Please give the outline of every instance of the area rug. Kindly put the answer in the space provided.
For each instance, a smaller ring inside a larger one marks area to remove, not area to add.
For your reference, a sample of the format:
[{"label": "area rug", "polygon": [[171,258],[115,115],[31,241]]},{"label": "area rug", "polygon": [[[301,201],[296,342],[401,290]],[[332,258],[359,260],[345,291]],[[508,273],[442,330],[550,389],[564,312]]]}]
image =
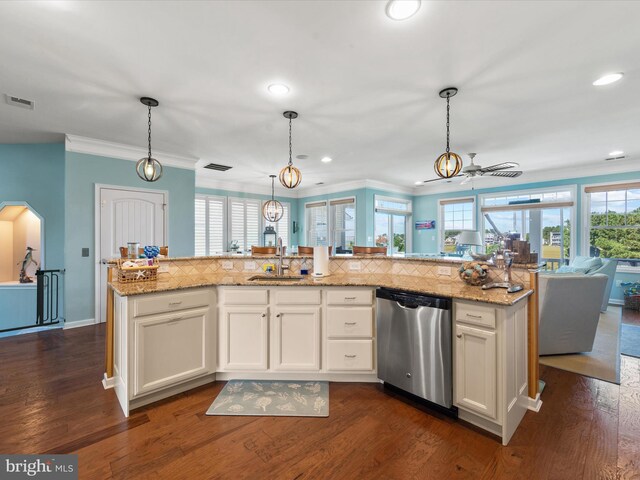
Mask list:
[{"label": "area rug", "polygon": [[621,308],[609,306],[607,312],[601,313],[597,329],[592,352],[575,354],[540,356],[540,364],[545,365],[614,383],[620,384],[620,334]]},{"label": "area rug", "polygon": [[206,415],[265,416],[293,416],[316,417],[329,417],[329,382],[321,381],[312,382],[282,381],[234,380],[230,380],[219,394],[206,413]]},{"label": "area rug", "polygon": [[640,358],[640,326],[634,325],[624,324],[622,325],[621,340],[621,353],[624,355],[632,356]]}]

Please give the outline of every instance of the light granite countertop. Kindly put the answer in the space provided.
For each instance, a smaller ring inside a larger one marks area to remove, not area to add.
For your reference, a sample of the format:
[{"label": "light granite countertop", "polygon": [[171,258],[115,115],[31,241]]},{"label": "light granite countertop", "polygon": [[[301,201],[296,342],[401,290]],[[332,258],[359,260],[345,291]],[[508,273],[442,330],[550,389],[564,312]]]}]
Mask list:
[{"label": "light granite countertop", "polygon": [[301,281],[285,282],[270,279],[257,281],[248,280],[256,273],[243,273],[225,272],[223,273],[197,274],[181,276],[160,275],[159,279],[155,281],[128,283],[111,282],[110,287],[121,296],[130,296],[210,286],[283,286],[305,287],[324,286],[353,286],[384,287],[443,297],[502,305],[512,305],[529,296],[534,291],[525,289],[519,292],[509,294],[503,289],[482,290],[481,287],[469,286],[460,281],[435,280],[412,276],[384,274],[336,274],[321,278],[306,276]]}]

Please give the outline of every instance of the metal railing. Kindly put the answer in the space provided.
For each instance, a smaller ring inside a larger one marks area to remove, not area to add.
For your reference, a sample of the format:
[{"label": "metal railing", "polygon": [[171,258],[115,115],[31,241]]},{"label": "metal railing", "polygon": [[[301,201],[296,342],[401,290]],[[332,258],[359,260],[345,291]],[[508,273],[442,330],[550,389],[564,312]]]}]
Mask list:
[{"label": "metal railing", "polygon": [[52,325],[59,323],[59,285],[60,283],[59,274],[64,273],[64,270],[36,270],[37,284],[37,305],[36,326]]}]

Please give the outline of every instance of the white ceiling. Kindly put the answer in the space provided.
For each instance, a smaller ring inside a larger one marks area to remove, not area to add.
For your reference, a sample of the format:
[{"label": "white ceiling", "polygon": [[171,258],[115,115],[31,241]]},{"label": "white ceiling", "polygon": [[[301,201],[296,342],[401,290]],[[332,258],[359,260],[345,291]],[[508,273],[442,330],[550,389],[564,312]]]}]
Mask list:
[{"label": "white ceiling", "polygon": [[[157,98],[161,105],[153,111],[153,148],[198,160],[198,166],[212,161],[235,167],[225,173],[198,170],[200,178],[264,185],[288,161],[288,125],[281,112],[293,108],[301,115],[293,124],[293,153],[310,155],[308,160],[293,160],[303,173],[303,187],[366,179],[412,187],[414,181],[434,178],[433,161],[445,148],[445,103],[437,94],[443,87],[456,86],[461,90],[452,101],[452,151],[478,153],[476,161],[483,166],[505,161],[518,161],[525,172],[518,183],[545,176],[544,171],[571,168],[578,176],[607,167],[603,160],[611,150],[624,150],[628,158],[615,165],[616,170],[639,171],[640,126],[640,2],[591,1],[437,2],[423,0],[421,11],[405,22],[391,21],[384,13],[385,1],[83,2],[0,2],[0,92],[36,101],[34,112],[0,103],[0,143],[61,141],[65,133],[142,147],[146,146],[146,110],[137,99],[144,95]],[[625,71],[622,82],[597,88],[590,84],[603,73]],[[279,81],[291,86],[291,93],[281,99],[268,94],[266,85]],[[426,194],[437,186],[430,184],[415,191]],[[335,159],[330,165],[319,162],[327,154]]]}]

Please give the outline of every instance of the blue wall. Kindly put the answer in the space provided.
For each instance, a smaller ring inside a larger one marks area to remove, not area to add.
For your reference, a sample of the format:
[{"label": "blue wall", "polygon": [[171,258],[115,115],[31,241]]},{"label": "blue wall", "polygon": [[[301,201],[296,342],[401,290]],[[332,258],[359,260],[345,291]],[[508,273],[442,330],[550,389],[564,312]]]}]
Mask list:
[{"label": "blue wall", "polygon": [[[64,194],[64,144],[5,144],[0,146],[0,203],[5,201],[26,202],[44,218],[45,234],[44,242],[45,255],[43,268],[52,269],[65,268],[64,247],[65,217]],[[35,308],[36,300],[35,289],[27,287],[24,291],[18,287],[0,288],[0,329],[35,323]]]},{"label": "blue wall", "polygon": [[[135,174],[135,163],[130,161],[71,152],[67,152],[65,165],[66,185],[65,203],[66,219],[65,253],[67,274],[66,279],[66,321],[76,321],[94,318],[95,270],[99,252],[94,252],[95,244],[95,184],[164,190],[169,192],[168,229],[168,243],[172,256],[192,256],[194,249],[194,219],[195,171],[169,167],[165,167],[163,177],[152,184],[143,181]],[[82,247],[88,247],[92,253],[89,257],[81,257]]]}]

